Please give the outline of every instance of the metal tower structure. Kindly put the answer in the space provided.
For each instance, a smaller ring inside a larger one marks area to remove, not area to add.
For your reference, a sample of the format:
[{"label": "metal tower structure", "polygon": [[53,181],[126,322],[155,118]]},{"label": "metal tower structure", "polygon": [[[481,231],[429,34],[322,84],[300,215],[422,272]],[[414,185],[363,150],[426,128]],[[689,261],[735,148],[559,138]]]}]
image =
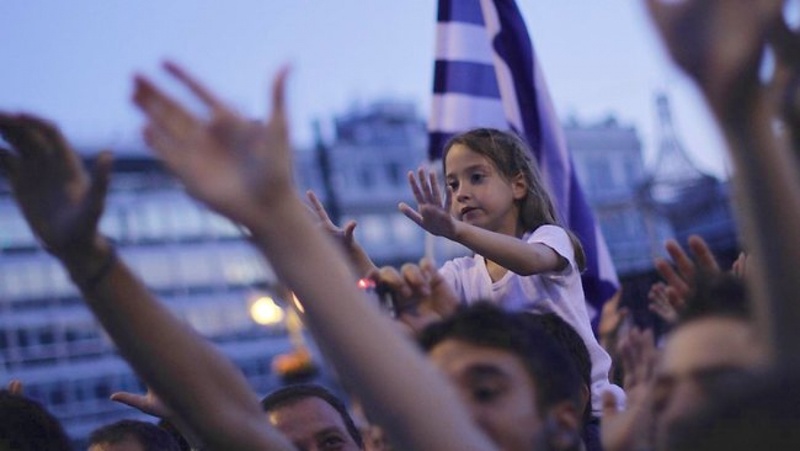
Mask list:
[{"label": "metal tower structure", "polygon": [[652,169],[647,183],[651,195],[654,201],[659,204],[672,204],[679,201],[687,191],[692,190],[701,184],[708,183],[713,177],[701,171],[693,164],[679,138],[673,120],[669,99],[665,93],[659,92],[656,96],[656,104],[658,116],[659,138],[659,147],[656,162]]}]

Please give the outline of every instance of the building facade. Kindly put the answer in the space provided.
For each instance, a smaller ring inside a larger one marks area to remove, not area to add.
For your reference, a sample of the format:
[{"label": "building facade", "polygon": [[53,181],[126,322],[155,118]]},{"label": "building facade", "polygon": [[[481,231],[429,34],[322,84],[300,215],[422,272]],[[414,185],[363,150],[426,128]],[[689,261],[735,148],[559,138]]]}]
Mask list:
[{"label": "building facade", "polygon": [[[114,241],[120,255],[172,311],[221,348],[243,371],[255,389],[263,393],[277,386],[279,381],[271,372],[271,358],[290,347],[281,326],[269,328],[256,324],[248,313],[253,297],[274,285],[274,276],[262,259],[233,224],[194,203],[154,159],[127,155],[123,152],[117,154],[101,230]],[[40,401],[58,417],[78,446],[93,429],[119,419],[143,417],[132,408],[108,400],[109,395],[117,390],[143,393],[146,389],[119,355],[102,329],[82,302],[78,292],[56,260],[41,249],[17,209],[5,180],[0,179],[0,374],[3,381],[18,379],[23,382],[26,395]]]}]

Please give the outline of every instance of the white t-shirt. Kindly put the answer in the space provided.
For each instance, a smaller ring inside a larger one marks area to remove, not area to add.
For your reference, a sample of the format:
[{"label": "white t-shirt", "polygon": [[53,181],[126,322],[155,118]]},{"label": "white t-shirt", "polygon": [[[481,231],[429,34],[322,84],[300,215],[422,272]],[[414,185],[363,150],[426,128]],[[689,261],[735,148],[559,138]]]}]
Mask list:
[{"label": "white t-shirt", "polygon": [[600,416],[602,409],[602,393],[612,390],[617,400],[623,400],[625,396],[621,388],[608,382],[608,374],[611,364],[611,358],[598,342],[592,331],[579,271],[574,258],[574,251],[568,235],[563,228],[553,225],[544,225],[521,238],[528,243],[541,243],[549,247],[570,263],[562,270],[526,276],[521,276],[509,271],[497,282],[492,282],[483,257],[479,255],[456,258],[445,263],[439,271],[462,301],[468,303],[488,300],[508,311],[528,311],[536,313],[555,313],[572,326],[583,339],[589,353],[592,365],[591,377],[592,409],[595,416]]}]

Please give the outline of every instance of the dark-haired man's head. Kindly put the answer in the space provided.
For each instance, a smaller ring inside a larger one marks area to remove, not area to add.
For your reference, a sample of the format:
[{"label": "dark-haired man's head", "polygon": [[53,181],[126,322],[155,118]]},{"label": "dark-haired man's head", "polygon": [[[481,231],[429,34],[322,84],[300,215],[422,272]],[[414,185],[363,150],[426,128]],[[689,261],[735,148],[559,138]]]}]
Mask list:
[{"label": "dark-haired man's head", "polygon": [[763,365],[766,356],[762,342],[756,334],[751,320],[749,301],[742,281],[730,274],[701,274],[696,283],[695,293],[687,302],[687,306],[678,323],[668,336],[656,373],[654,392],[655,443],[663,443],[672,424],[703,406],[710,391],[733,378],[742,377]]},{"label": "dark-haired man's head", "polygon": [[263,410],[267,413],[269,421],[299,449],[305,451],[318,451],[333,450],[352,451],[364,449],[361,435],[345,405],[340,399],[323,387],[311,384],[298,384],[281,388],[267,395],[261,402]]},{"label": "dark-haired man's head", "polygon": [[796,369],[779,368],[718,384],[708,395],[705,404],[673,424],[660,448],[672,451],[695,451],[783,450],[800,449],[800,386],[796,383],[800,374]]},{"label": "dark-haired man's head", "polygon": [[582,410],[582,381],[572,360],[550,334],[541,327],[526,320],[521,313],[507,313],[487,303],[479,303],[460,311],[451,317],[426,328],[420,336],[420,342],[432,362],[443,371],[457,389],[479,427],[503,450],[526,450],[538,447],[569,449],[580,445],[579,433]]},{"label": "dark-haired man's head", "polygon": [[0,390],[0,450],[36,451],[44,449],[58,451],[67,451],[71,449],[70,441],[57,419],[40,404],[22,395],[11,393],[6,390]]},{"label": "dark-haired man's head", "polygon": [[135,420],[122,420],[97,429],[91,434],[89,439],[90,445],[88,451],[179,451],[181,447],[170,433],[154,424],[147,422]]}]

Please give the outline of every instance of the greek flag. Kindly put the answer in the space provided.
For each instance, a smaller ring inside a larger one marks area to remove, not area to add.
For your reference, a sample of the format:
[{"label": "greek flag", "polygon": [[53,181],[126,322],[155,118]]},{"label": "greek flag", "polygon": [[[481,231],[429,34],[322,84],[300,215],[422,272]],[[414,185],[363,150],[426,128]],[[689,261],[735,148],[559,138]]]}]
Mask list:
[{"label": "greek flag", "polygon": [[557,208],[566,224],[581,239],[587,258],[587,268],[582,281],[590,313],[595,323],[603,303],[615,293],[619,284],[607,247],[578,183],[558,118],[554,110],[542,72],[537,60],[521,14],[513,0],[439,0],[437,24],[433,104],[429,121],[429,159],[440,159],[443,146],[453,134],[477,127],[511,129],[528,142],[547,182]]}]

